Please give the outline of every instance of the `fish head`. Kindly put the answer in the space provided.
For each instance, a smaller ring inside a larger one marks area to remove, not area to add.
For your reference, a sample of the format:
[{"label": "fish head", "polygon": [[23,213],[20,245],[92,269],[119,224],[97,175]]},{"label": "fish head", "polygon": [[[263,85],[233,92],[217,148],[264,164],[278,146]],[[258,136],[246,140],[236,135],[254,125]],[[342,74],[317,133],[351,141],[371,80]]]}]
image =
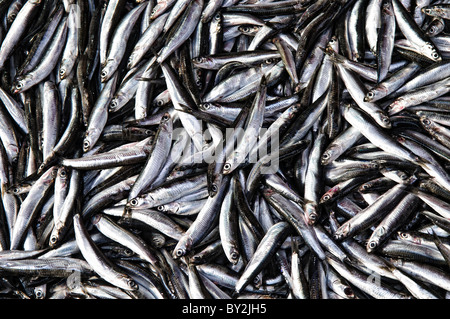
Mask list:
[{"label": "fish head", "polygon": [[421,8],[422,13],[424,13],[428,15],[432,15],[433,14],[433,10],[431,8],[425,7],[423,8]]},{"label": "fish head", "polygon": [[319,203],[321,204],[325,204],[329,203],[332,199],[334,199],[336,194],[339,192],[340,188],[337,186],[334,187],[330,189],[324,194],[322,196],[320,199]]},{"label": "fish head", "polygon": [[232,164],[230,162],[226,162],[223,167],[223,174],[228,174],[230,173],[232,168]]},{"label": "fish head", "polygon": [[398,98],[388,106],[387,110],[389,115],[393,115],[398,113],[402,111],[405,107],[404,103],[402,98]]},{"label": "fish head", "polygon": [[14,83],[13,82],[12,90],[14,94],[20,93],[24,90],[26,81],[25,77],[19,77],[21,76],[17,77]]},{"label": "fish head", "polygon": [[62,166],[58,168],[57,173],[57,177],[60,181],[62,183],[65,185],[66,185],[68,180],[69,172],[68,168],[64,166]]},{"label": "fish head", "polygon": [[216,183],[212,183],[212,184],[208,186],[208,193],[210,197],[213,197],[218,193],[219,189],[218,185]]},{"label": "fish head", "polygon": [[113,98],[110,103],[108,110],[110,112],[115,112],[119,107],[119,101],[118,97],[113,97]]},{"label": "fish head", "polygon": [[168,5],[167,1],[159,1],[155,6],[152,11],[150,15],[150,19],[153,20],[160,16],[166,9]]},{"label": "fish head", "polygon": [[366,251],[370,253],[377,249],[377,247],[379,247],[380,242],[380,238],[384,236],[386,234],[386,230],[385,227],[381,226],[374,231],[371,237],[366,245]]},{"label": "fish head", "polygon": [[61,66],[59,70],[59,76],[60,80],[64,80],[67,76],[66,68],[63,66]]},{"label": "fish head", "polygon": [[158,207],[157,205],[157,210],[161,212],[165,212],[168,211],[167,205],[159,205]]},{"label": "fish head", "polygon": [[199,56],[192,59],[193,65],[198,68],[201,67],[206,68],[210,68],[214,66],[214,61],[211,57],[205,56]]},{"label": "fish head", "polygon": [[423,244],[422,239],[412,233],[403,231],[397,231],[397,239],[404,241],[407,241],[412,242],[419,245]]},{"label": "fish head", "polygon": [[95,136],[100,136],[101,132],[100,131],[97,127],[92,127],[94,128],[88,128],[86,131],[84,139],[82,144],[83,152],[87,152],[91,150],[95,144],[96,143],[96,139]]},{"label": "fish head", "polygon": [[423,54],[429,59],[434,62],[437,62],[442,61],[442,57],[440,53],[438,51],[436,47],[432,43],[428,42],[421,48],[421,53]]},{"label": "fish head", "polygon": [[242,25],[238,27],[238,29],[242,34],[246,35],[253,36],[260,30],[262,26],[258,25]]},{"label": "fish head", "polygon": [[161,118],[161,122],[160,123],[162,124],[167,123],[171,120],[171,116],[169,112],[166,112],[166,114],[165,112]]},{"label": "fish head", "polygon": [[[127,287],[126,289],[134,291],[139,289],[139,287],[135,280],[128,276],[129,275],[121,274],[116,275],[119,277],[122,277],[118,279],[123,279],[125,282]],[[123,288],[125,288],[124,286]]]},{"label": "fish head", "polygon": [[323,153],[321,157],[321,164],[323,165],[327,165],[331,163],[334,159],[335,155],[340,152],[340,146],[336,144],[330,144],[330,145]]},{"label": "fish head", "polygon": [[173,252],[173,258],[176,259],[180,258],[186,255],[189,250],[191,249],[193,241],[192,240],[190,236],[186,235],[182,237],[181,237],[174,249]]},{"label": "fish head", "polygon": [[346,222],[338,228],[334,234],[334,238],[337,240],[341,240],[347,237],[349,237],[348,236],[350,232],[350,223],[348,222]]},{"label": "fish head", "polygon": [[137,207],[141,204],[142,200],[140,197],[136,197],[131,199],[126,203],[126,209],[132,209]]},{"label": "fish head", "polygon": [[207,111],[214,107],[220,107],[220,105],[215,105],[214,103],[208,102],[204,102],[199,104],[199,109],[201,109],[203,111]]},{"label": "fish head", "polygon": [[108,81],[110,79],[114,72],[112,65],[113,60],[107,60],[104,66],[102,66],[100,77],[101,82],[104,83]]},{"label": "fish head", "polygon": [[376,122],[382,127],[388,129],[390,129],[392,126],[390,118],[384,111],[379,111],[374,114],[374,115]]},{"label": "fish head", "polygon": [[369,192],[373,186],[373,182],[371,181],[369,181],[361,185],[358,189],[358,191],[362,193]]},{"label": "fish head", "polygon": [[137,61],[136,61],[135,57],[135,53],[133,53],[135,52],[131,53],[128,59],[127,64],[127,69],[131,69],[135,66],[136,66]]},{"label": "fish head", "polygon": [[376,87],[368,91],[365,96],[364,99],[365,102],[371,102],[379,99],[386,95],[387,91],[386,87],[385,86],[380,84]]},{"label": "fish head", "polygon": [[308,224],[313,225],[318,221],[319,217],[319,213],[318,209],[319,209],[318,205],[315,204],[311,202],[306,202],[304,208],[306,220]]},{"label": "fish head", "polygon": [[[233,265],[236,265],[238,263],[240,256],[239,250],[234,247],[233,246],[230,250],[229,254],[230,260]],[[237,243],[235,243],[235,244],[237,248]]]},{"label": "fish head", "polygon": [[427,116],[422,115],[422,117],[421,115],[419,119],[420,121],[420,122],[424,128],[431,128],[433,123],[432,122]]}]

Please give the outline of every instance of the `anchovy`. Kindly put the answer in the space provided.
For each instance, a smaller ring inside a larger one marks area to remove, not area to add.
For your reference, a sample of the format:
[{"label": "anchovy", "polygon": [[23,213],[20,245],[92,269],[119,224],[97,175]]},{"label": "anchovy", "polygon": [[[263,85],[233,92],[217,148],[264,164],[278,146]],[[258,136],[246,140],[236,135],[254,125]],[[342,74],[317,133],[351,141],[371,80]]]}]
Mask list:
[{"label": "anchovy", "polygon": [[443,60],[435,46],[425,33],[419,28],[413,19],[411,15],[405,8],[402,3],[398,0],[392,0],[393,10],[396,18],[397,24],[399,28],[403,34],[414,46],[418,48],[419,52],[429,59],[435,62]]},{"label": "anchovy", "polygon": [[450,218],[450,130],[449,66],[448,1],[412,0],[222,0],[76,1],[0,0],[3,25],[0,38],[0,123],[0,297],[31,299],[351,299],[449,299]]},{"label": "anchovy", "polygon": [[115,30],[111,38],[111,44],[108,53],[104,62],[102,65],[101,78],[101,82],[107,82],[116,71],[119,66],[125,50],[126,44],[130,36],[132,30],[140,15],[145,8],[148,3],[144,3],[139,5],[128,13],[121,21]]},{"label": "anchovy", "polygon": [[16,17],[10,27],[0,47],[0,68],[4,68],[4,65],[8,57],[12,54],[14,50],[25,30],[25,26],[31,24],[31,18],[34,12],[40,7],[41,1],[31,0],[30,1],[26,1],[19,11]]},{"label": "anchovy", "polygon": [[114,266],[100,250],[93,241],[87,231],[81,217],[77,213],[73,218],[74,227],[77,243],[83,256],[95,272],[107,281],[124,289],[129,290],[134,290],[138,289],[136,282],[129,276],[120,272],[118,266]]}]

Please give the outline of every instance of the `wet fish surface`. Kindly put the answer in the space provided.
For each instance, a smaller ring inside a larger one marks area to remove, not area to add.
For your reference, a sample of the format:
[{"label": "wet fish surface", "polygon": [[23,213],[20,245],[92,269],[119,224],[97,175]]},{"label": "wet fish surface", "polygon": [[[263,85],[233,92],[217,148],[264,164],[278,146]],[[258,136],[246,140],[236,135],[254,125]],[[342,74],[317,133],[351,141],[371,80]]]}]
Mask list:
[{"label": "wet fish surface", "polygon": [[2,19],[0,51],[0,299],[447,299],[450,293],[450,8],[446,1],[360,0],[192,0],[35,0],[13,1],[0,1]]}]

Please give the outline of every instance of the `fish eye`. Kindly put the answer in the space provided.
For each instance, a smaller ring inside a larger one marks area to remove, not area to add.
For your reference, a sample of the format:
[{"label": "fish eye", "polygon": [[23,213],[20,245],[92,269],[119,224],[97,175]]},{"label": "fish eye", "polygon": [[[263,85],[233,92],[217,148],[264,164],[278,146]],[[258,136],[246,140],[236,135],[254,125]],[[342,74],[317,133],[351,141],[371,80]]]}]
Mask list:
[{"label": "fish eye", "polygon": [[231,169],[231,164],[229,163],[225,163],[224,167],[224,171],[225,170],[227,171]]},{"label": "fish eye", "polygon": [[37,299],[42,299],[44,296],[43,291],[40,289],[36,291],[35,294],[35,295]]},{"label": "fish eye", "polygon": [[368,243],[368,247],[372,249],[376,248],[377,245],[376,242],[372,241]]},{"label": "fish eye", "polygon": [[430,125],[431,123],[431,121],[429,119],[425,118],[426,119],[422,119],[422,123],[426,125]]},{"label": "fish eye", "polygon": [[21,90],[23,86],[22,82],[18,82],[16,85],[16,89],[20,90],[20,88]]},{"label": "fish eye", "polygon": [[52,177],[56,177],[58,173],[57,169],[56,168],[51,171],[51,175]]},{"label": "fish eye", "polygon": [[60,176],[64,178],[68,175],[67,174],[66,169],[65,171],[64,169],[60,171]]},{"label": "fish eye", "polygon": [[20,188],[16,187],[13,189],[13,193],[18,194],[20,192]]},{"label": "fish eye", "polygon": [[138,205],[138,201],[135,197],[134,199],[131,199],[129,203],[130,203],[131,206],[137,206]]},{"label": "fish eye", "polygon": [[202,63],[206,60],[202,57],[196,57],[192,60],[194,60],[194,62],[198,63]]},{"label": "fish eye", "polygon": [[133,255],[133,251],[129,249],[126,249],[123,251],[124,255],[128,256],[132,256]]},{"label": "fish eye", "polygon": [[83,148],[85,149],[89,148],[90,144],[91,143],[87,140],[84,140],[83,143]]},{"label": "fish eye", "polygon": [[407,233],[401,232],[400,234],[399,232],[399,237],[405,239],[409,237]]},{"label": "fish eye", "polygon": [[371,91],[370,90],[367,94],[367,98],[371,99],[374,98],[374,93]]},{"label": "fish eye", "polygon": [[159,205],[157,208],[158,211],[164,211],[164,206],[163,205]]},{"label": "fish eye", "polygon": [[322,159],[325,159],[326,160],[330,158],[330,154],[327,152],[322,155]]},{"label": "fish eye", "polygon": [[127,284],[130,288],[135,289],[137,288],[137,283],[133,280],[131,279],[127,281]]},{"label": "fish eye", "polygon": [[434,59],[438,59],[439,58],[439,54],[435,52],[432,53],[432,58]]},{"label": "fish eye", "polygon": [[178,249],[175,253],[177,257],[182,257],[185,253],[183,249]]},{"label": "fish eye", "polygon": [[247,31],[248,33],[250,29],[248,28],[250,27],[245,26],[244,27],[240,27],[241,32],[247,33]]},{"label": "fish eye", "polygon": [[49,241],[51,245],[52,243],[52,245],[56,244],[57,240],[58,242],[58,237],[56,235],[52,235]]},{"label": "fish eye", "polygon": [[102,71],[101,73],[101,77],[103,78],[107,76],[107,72],[106,71]]},{"label": "fish eye", "polygon": [[164,104],[163,100],[158,100],[157,102],[156,100],[156,105],[159,106],[165,105]]},{"label": "fish eye", "polygon": [[214,185],[211,185],[211,191],[216,192],[218,191],[218,188],[216,184],[212,184]]},{"label": "fish eye", "polygon": [[170,119],[170,115],[167,113],[165,113],[162,118],[163,121],[166,121]]},{"label": "fish eye", "polygon": [[330,195],[326,194],[322,197],[323,202],[324,201],[328,201],[331,197]]},{"label": "fish eye", "polygon": [[210,107],[210,103],[203,103],[202,106],[202,108],[206,109],[207,111]]}]

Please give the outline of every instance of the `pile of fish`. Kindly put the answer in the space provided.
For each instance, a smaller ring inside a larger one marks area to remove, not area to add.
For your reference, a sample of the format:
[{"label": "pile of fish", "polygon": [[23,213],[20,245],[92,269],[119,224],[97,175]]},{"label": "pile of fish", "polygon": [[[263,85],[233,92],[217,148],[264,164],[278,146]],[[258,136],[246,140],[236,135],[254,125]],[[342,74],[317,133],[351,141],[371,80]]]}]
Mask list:
[{"label": "pile of fish", "polygon": [[450,1],[421,0],[35,0],[0,0],[1,29],[0,62],[0,173],[2,202],[0,213],[0,297],[32,299],[232,299],[241,298],[310,299],[442,299],[450,296]]}]

